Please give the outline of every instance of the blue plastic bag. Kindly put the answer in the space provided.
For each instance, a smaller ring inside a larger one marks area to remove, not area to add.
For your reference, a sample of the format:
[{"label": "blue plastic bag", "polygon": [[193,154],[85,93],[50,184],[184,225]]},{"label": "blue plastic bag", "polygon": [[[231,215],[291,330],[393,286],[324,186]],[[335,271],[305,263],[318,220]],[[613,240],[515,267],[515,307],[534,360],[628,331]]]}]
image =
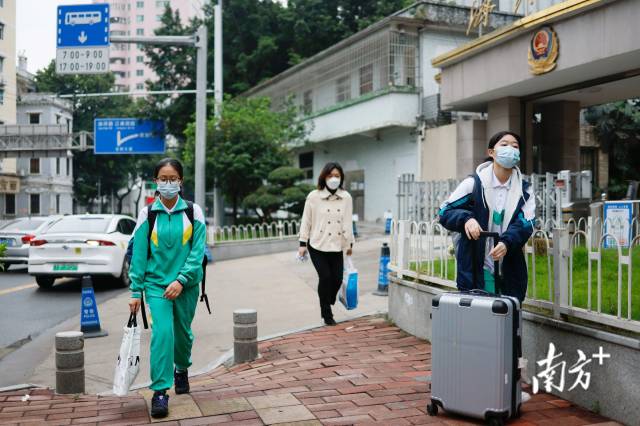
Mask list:
[{"label": "blue plastic bag", "polygon": [[347,310],[352,310],[358,307],[358,271],[354,266],[351,258],[349,255],[346,259],[342,285],[340,290],[339,297],[340,302],[344,305]]}]

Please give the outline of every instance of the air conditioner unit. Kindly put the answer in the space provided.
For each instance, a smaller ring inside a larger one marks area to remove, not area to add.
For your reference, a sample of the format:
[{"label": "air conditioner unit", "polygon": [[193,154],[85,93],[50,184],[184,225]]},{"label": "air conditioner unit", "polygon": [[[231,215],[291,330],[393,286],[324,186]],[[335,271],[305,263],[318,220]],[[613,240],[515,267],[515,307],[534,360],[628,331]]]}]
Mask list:
[{"label": "air conditioner unit", "polygon": [[17,175],[22,177],[27,176],[27,171],[23,169],[17,171]]}]

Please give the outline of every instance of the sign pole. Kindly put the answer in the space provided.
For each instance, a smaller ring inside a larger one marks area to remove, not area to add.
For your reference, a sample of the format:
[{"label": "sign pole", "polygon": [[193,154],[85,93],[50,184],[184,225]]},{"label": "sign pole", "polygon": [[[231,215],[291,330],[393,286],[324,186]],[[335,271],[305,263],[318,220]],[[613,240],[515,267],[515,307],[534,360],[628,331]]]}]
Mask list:
[{"label": "sign pole", "polygon": [[195,161],[195,203],[199,205],[204,209],[205,203],[205,182],[206,150],[206,94],[207,72],[207,29],[206,25],[201,25],[198,29],[196,35],[197,58],[196,83],[196,128]]},{"label": "sign pole", "polygon": [[[215,108],[214,112],[216,120],[219,122],[223,100],[223,69],[222,17],[222,0],[218,0],[218,4],[214,8],[214,92]],[[220,188],[214,184],[214,206],[213,213],[215,226],[222,226],[224,211],[222,204],[222,196]]]}]

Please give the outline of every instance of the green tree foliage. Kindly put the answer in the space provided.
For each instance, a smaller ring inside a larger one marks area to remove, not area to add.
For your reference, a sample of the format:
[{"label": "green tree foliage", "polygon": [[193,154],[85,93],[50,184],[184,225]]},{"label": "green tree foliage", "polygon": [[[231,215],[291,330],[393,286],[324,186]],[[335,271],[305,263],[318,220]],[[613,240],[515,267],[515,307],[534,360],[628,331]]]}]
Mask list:
[{"label": "green tree foliage", "polygon": [[[232,98],[226,97],[219,122],[214,118],[208,121],[207,136],[207,187],[211,188],[215,182],[222,190],[227,200],[233,208],[233,217],[235,222],[240,204],[249,194],[257,190],[272,171],[288,162],[285,144],[289,142],[301,142],[307,134],[303,125],[296,122],[295,110],[291,107],[284,113],[273,112],[270,108],[270,101],[265,98]],[[185,153],[185,166],[191,173],[193,169],[195,146],[195,125],[190,125],[187,131],[188,138]]]},{"label": "green tree foliage", "polygon": [[264,222],[267,220],[278,210],[285,210],[301,216],[307,194],[313,189],[312,185],[300,182],[305,176],[303,171],[298,168],[287,166],[283,166],[272,171],[267,178],[267,183],[245,198],[243,204],[248,208],[254,209]]},{"label": "green tree foliage", "polygon": [[[94,204],[98,194],[98,184],[102,195],[109,196],[113,193],[117,200],[117,211],[121,212],[123,199],[132,189],[130,182],[138,177],[147,177],[151,172],[149,165],[149,156],[104,155],[97,156],[91,151],[75,151],[74,156],[74,197],[81,205],[88,206],[90,210],[98,211]],[[74,131],[93,131],[94,118],[107,117],[139,117],[143,100],[137,102],[125,96],[114,96],[112,97],[100,97],[72,98],[73,110]],[[91,75],[58,75],[55,70],[55,62],[53,61],[45,68],[38,71],[35,78],[37,91],[59,94],[101,93],[112,91],[115,80],[113,74]]]},{"label": "green tree foliage", "polygon": [[629,181],[634,180],[640,180],[640,98],[587,108],[585,117],[589,123],[595,126],[597,136],[603,148],[609,155],[609,184],[608,191],[610,200],[625,197]]}]

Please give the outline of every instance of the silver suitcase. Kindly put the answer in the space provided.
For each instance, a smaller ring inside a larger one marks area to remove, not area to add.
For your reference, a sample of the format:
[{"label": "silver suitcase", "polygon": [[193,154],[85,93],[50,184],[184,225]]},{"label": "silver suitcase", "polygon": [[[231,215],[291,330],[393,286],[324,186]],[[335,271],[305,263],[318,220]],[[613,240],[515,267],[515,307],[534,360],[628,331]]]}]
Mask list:
[{"label": "silver suitcase", "polygon": [[[426,407],[430,416],[437,416],[438,406],[450,412],[486,420],[491,425],[502,425],[507,419],[519,416],[521,401],[521,381],[518,362],[521,355],[521,307],[518,298],[490,294],[481,290],[476,290],[469,292],[445,293],[435,297],[432,302],[432,360],[431,403]],[[498,234],[483,232],[481,237],[494,237],[494,245]],[[499,277],[496,275],[496,291],[500,293]]]}]

